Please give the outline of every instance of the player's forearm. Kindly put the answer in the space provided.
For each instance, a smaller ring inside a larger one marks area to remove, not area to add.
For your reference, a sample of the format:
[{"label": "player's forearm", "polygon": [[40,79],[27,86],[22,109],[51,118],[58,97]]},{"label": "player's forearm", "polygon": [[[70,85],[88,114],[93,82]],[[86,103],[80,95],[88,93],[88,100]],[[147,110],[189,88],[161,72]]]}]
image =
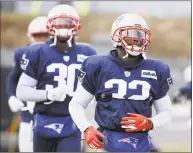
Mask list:
[{"label": "player's forearm", "polygon": [[171,123],[172,118],[171,113],[171,103],[170,98],[167,94],[166,96],[158,100],[154,101],[154,106],[156,110],[156,112],[157,114],[153,117],[151,119],[153,123],[153,129],[158,129],[156,128],[162,127],[170,123]]},{"label": "player's forearm", "polygon": [[156,129],[164,126],[170,123],[171,123],[172,118],[170,112],[168,111],[164,111],[166,112],[161,112],[159,113],[155,116],[151,118],[151,119],[153,123],[153,129]]},{"label": "player's forearm", "polygon": [[74,96],[69,105],[69,111],[73,120],[77,126],[80,130],[82,132],[83,132],[91,125],[85,115],[85,110],[89,103],[90,103],[94,96],[84,89],[80,83],[80,81],[77,87],[76,94],[75,92]]},{"label": "player's forearm", "polygon": [[23,101],[28,101],[39,102],[46,101],[47,99],[47,91],[45,90],[41,90],[35,89],[35,87],[37,84],[37,80],[36,80],[33,78],[24,73],[23,72],[20,78],[17,86],[16,93],[17,98],[18,98]]},{"label": "player's forearm", "polygon": [[17,98],[18,98],[23,101],[27,101],[38,102],[46,101],[47,99],[47,91],[45,90],[38,90],[34,88],[27,86],[23,85],[19,85],[17,88],[16,93]]},{"label": "player's forearm", "polygon": [[89,123],[89,122],[85,115],[85,108],[80,104],[73,101],[71,101],[69,105],[69,111],[73,120],[77,126],[80,130],[82,132],[84,132],[90,125],[91,127],[91,123]]}]

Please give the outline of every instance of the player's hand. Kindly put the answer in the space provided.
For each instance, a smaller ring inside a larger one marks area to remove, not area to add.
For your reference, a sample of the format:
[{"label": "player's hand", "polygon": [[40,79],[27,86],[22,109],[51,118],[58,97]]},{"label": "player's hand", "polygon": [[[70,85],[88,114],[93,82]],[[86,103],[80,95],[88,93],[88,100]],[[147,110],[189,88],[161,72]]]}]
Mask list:
[{"label": "player's hand", "polygon": [[104,148],[104,143],[102,141],[105,137],[101,132],[94,128],[94,127],[91,126],[87,128],[84,133],[84,137],[86,142],[90,148],[95,149]]},{"label": "player's hand", "polygon": [[66,92],[67,92],[66,86],[61,86],[57,87],[53,89],[52,90],[47,92],[47,99],[53,101],[61,101],[61,102],[65,100],[66,96]]},{"label": "player's hand", "polygon": [[8,103],[10,108],[12,112],[19,112],[17,111],[22,110],[20,109],[24,107],[24,103],[18,99],[14,96],[12,96],[8,99]]},{"label": "player's hand", "polygon": [[27,102],[27,106],[30,113],[33,114],[34,110],[35,102]]},{"label": "player's hand", "polygon": [[151,119],[148,118],[142,115],[133,113],[127,113],[128,115],[127,117],[123,117],[121,123],[122,126],[120,127],[125,128],[125,131],[128,132],[133,132],[144,131],[148,131],[152,129],[153,129],[153,124],[151,120]]}]

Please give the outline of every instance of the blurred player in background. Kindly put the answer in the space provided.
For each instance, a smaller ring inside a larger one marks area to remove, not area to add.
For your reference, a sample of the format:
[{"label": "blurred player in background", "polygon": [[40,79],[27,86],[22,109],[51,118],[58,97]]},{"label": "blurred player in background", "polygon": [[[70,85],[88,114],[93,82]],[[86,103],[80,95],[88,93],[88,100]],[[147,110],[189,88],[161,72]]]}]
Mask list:
[{"label": "blurred player in background", "polygon": [[186,101],[187,99],[190,103],[192,99],[192,83],[191,66],[189,66],[185,68],[183,72],[183,77],[185,84],[185,86],[181,87],[174,98],[173,102],[175,103],[173,104],[178,103],[183,100],[182,99],[182,98],[186,98]]},{"label": "blurred player in background", "polygon": [[73,121],[69,113],[68,106],[76,89],[78,81],[77,75],[82,63],[88,56],[95,55],[96,51],[91,45],[82,43],[76,43],[75,38],[80,28],[80,19],[79,15],[75,9],[68,5],[57,5],[49,13],[47,27],[52,38],[42,44],[40,44],[29,47],[25,57],[27,61],[25,66],[26,68],[19,81],[17,89],[17,96],[22,100],[35,102],[34,113],[35,118],[34,121],[33,148],[35,152],[81,152],[81,133]]},{"label": "blurred player in background", "polygon": [[[95,148],[99,152],[109,151],[114,152],[149,152],[153,147],[148,131],[155,129],[171,122],[171,114],[170,116],[171,103],[168,91],[172,84],[172,79],[168,65],[158,60],[147,59],[144,54],[145,50],[149,44],[151,35],[146,22],[141,16],[134,14],[123,14],[116,19],[112,26],[112,30],[111,37],[114,49],[110,53],[108,56],[94,56],[90,57],[84,61],[78,75],[80,81],[81,81],[73,98],[69,105],[69,111],[74,121],[80,130],[84,133],[85,141],[91,148]],[[87,106],[93,98],[95,96],[97,103],[95,113],[95,119],[99,127],[97,131],[92,125],[87,119],[84,113]],[[153,104],[156,110],[156,115],[152,118],[152,106]]]},{"label": "blurred player in background", "polygon": [[174,97],[173,102],[175,104],[187,104],[190,111],[189,118],[187,122],[188,127],[191,128],[191,113],[192,97],[192,77],[191,70],[191,66],[192,65],[188,66],[184,69],[183,74],[183,80],[184,78],[185,85],[179,89]]},{"label": "blurred player in background", "polygon": [[[7,93],[9,98],[8,101],[9,106],[12,112],[20,112],[20,118],[21,120],[19,130],[19,151],[22,152],[30,152],[34,151],[32,149],[33,147],[31,138],[32,130],[30,123],[33,119],[33,114],[32,116],[33,110],[33,103],[30,103],[19,100],[16,96],[16,88],[20,77],[23,71],[22,69],[22,65],[20,65],[22,60],[25,60],[24,52],[27,50],[27,46],[22,48],[17,48],[14,52],[13,58],[14,62],[14,65],[9,74],[7,80]],[[47,29],[46,30],[47,17],[41,16],[39,16],[32,20],[28,27],[28,30],[27,35],[29,39],[29,44],[27,45],[33,45],[33,44],[38,42],[42,42],[48,39],[49,35]]]}]

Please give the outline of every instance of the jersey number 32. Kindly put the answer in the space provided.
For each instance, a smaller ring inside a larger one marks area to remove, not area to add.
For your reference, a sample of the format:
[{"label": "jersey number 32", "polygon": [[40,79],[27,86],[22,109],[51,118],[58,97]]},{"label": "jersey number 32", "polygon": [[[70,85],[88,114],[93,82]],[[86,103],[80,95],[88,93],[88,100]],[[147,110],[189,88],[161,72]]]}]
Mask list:
[{"label": "jersey number 32", "polygon": [[127,91],[130,90],[134,89],[138,89],[138,85],[141,85],[142,86],[141,90],[141,95],[133,95],[127,98],[127,99],[138,100],[144,100],[148,98],[150,94],[150,92],[149,92],[151,87],[149,83],[145,81],[139,80],[134,80],[128,83],[125,81],[121,79],[112,79],[105,82],[105,87],[106,89],[110,88],[114,88],[113,87],[115,84],[118,85],[118,91],[117,93],[113,93],[112,96],[114,98],[121,99],[125,99],[124,96],[127,95]]}]

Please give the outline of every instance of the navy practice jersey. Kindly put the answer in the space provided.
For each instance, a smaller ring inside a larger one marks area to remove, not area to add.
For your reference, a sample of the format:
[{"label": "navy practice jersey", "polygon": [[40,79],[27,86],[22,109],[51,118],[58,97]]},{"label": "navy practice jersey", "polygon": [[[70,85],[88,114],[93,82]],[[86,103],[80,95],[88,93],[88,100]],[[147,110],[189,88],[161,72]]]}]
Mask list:
[{"label": "navy practice jersey", "polygon": [[[169,66],[158,60],[146,59],[141,58],[140,62],[134,65],[127,65],[122,62],[119,58],[117,54],[116,50],[112,50],[109,56],[94,56],[90,57],[84,61],[78,75],[83,87],[91,94],[95,95],[97,102],[95,114],[95,119],[98,124],[100,128],[108,138],[108,146],[105,141],[105,148],[109,151],[145,151],[140,149],[140,145],[138,148],[134,147],[130,149],[125,146],[115,147],[119,139],[121,143],[127,141],[123,139],[127,137],[130,144],[133,140],[133,146],[136,145],[138,140],[141,141],[141,145],[146,146],[147,151],[152,147],[147,132],[129,133],[124,132],[124,128],[121,128],[120,122],[122,117],[127,116],[127,112],[140,114],[148,117],[152,117],[152,104],[154,100],[158,100],[166,95],[169,89],[172,84],[172,78],[170,74]],[[115,132],[120,132],[116,135]],[[142,137],[144,140],[142,143]]]},{"label": "navy practice jersey", "polygon": [[[21,60],[22,62],[23,55],[27,48],[28,47],[23,47],[25,48],[18,48],[15,50],[13,55],[14,65],[9,74],[7,78],[7,83],[6,88],[8,97],[15,96],[16,94],[16,88],[20,77],[23,71],[20,65]],[[26,102],[22,102],[24,103],[24,107],[22,109],[20,113],[22,123],[23,122],[30,122],[33,118],[32,113],[31,115],[27,108],[27,104]]]},{"label": "navy practice jersey", "polygon": [[39,81],[38,82],[35,89],[41,89],[49,91],[56,87],[66,85],[67,87],[67,96],[64,102],[56,102],[44,101],[36,104],[34,109],[34,113],[38,113],[50,116],[69,116],[68,106],[71,99],[76,89],[78,80],[77,76],[78,70],[81,66],[82,62],[89,56],[97,54],[96,53],[95,49],[88,44],[84,43],[75,43],[75,41],[72,42],[72,47],[66,51],[60,51],[54,47],[48,46],[53,43],[52,38],[44,43],[32,46],[28,48],[26,55],[26,68],[24,72],[29,76]]}]

